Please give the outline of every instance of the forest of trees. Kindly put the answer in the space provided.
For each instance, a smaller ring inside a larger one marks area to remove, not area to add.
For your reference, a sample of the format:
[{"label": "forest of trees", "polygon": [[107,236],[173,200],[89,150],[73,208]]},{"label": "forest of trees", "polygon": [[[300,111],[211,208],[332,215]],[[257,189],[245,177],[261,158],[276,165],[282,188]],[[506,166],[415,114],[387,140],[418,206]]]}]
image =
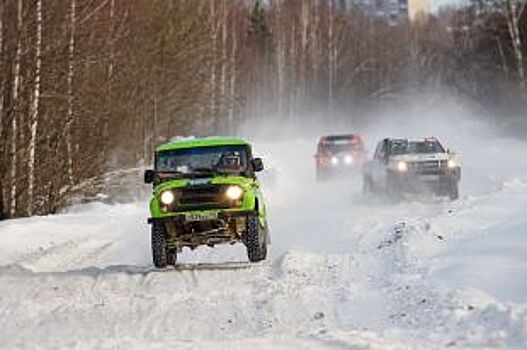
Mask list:
[{"label": "forest of trees", "polygon": [[293,121],[318,115],[322,118],[360,118],[352,110],[370,108],[381,102],[425,89],[447,89],[505,117],[525,114],[527,35],[527,13],[524,0],[478,1],[464,8],[446,10],[415,22],[402,21],[394,25],[354,8],[342,8],[333,0],[275,0],[262,3],[252,0],[0,0],[0,219],[57,212],[85,182],[113,169],[149,164],[155,144],[174,135],[233,134],[241,122],[266,118],[281,118]]}]

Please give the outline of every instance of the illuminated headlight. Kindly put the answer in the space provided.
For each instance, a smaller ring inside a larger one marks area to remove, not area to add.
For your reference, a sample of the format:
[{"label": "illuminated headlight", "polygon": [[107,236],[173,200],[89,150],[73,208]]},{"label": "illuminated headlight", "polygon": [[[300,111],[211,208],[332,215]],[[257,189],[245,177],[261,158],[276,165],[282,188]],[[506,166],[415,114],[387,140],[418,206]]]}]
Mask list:
[{"label": "illuminated headlight", "polygon": [[339,159],[338,158],[334,156],[334,157],[331,158],[331,162],[333,165],[337,165],[339,163]]},{"label": "illuminated headlight", "polygon": [[165,205],[169,205],[173,203],[175,199],[174,193],[171,191],[167,190],[167,191],[162,192],[160,196],[160,202]]},{"label": "illuminated headlight", "polygon": [[228,187],[225,193],[226,197],[231,200],[238,200],[242,198],[244,192],[242,188],[238,186],[232,186]]},{"label": "illuminated headlight", "polygon": [[404,161],[399,161],[397,164],[397,170],[400,172],[407,172],[408,170],[408,164]]},{"label": "illuminated headlight", "polygon": [[447,165],[448,163],[448,168],[455,168],[457,165],[456,161],[453,160],[453,159],[449,159]]},{"label": "illuminated headlight", "polygon": [[346,155],[344,159],[345,163],[349,165],[353,163],[353,157],[349,155]]}]

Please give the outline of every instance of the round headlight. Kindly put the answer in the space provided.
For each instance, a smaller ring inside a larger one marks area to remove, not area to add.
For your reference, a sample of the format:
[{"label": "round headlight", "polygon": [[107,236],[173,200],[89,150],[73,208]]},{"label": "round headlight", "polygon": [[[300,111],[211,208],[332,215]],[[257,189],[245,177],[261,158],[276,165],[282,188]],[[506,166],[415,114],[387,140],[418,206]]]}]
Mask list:
[{"label": "round headlight", "polygon": [[161,193],[160,198],[161,203],[165,205],[169,205],[173,203],[175,199],[174,193],[171,191],[168,190]]},{"label": "round headlight", "polygon": [[336,157],[334,155],[331,159],[331,163],[334,165],[337,165],[339,163],[339,159]]},{"label": "round headlight", "polygon": [[241,187],[237,186],[232,186],[228,187],[225,193],[226,197],[231,200],[240,200],[243,195],[243,190]]},{"label": "round headlight", "polygon": [[454,168],[458,165],[457,164],[453,159],[449,159],[451,160],[448,160],[448,167],[450,168]]},{"label": "round headlight", "polygon": [[353,163],[353,157],[351,155],[347,155],[344,159],[345,163],[349,165]]},{"label": "round headlight", "polygon": [[397,164],[397,170],[401,172],[405,172],[408,171],[408,164],[404,161],[399,161]]}]

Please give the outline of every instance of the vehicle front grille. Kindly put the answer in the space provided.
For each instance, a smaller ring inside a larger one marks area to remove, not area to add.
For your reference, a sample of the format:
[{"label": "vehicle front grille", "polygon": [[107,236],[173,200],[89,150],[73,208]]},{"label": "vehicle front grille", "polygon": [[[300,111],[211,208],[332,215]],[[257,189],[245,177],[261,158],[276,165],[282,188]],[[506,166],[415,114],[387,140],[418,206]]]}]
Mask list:
[{"label": "vehicle front grille", "polygon": [[426,161],[417,161],[408,163],[409,170],[413,172],[425,175],[430,175],[441,174],[447,166],[448,161],[444,160],[428,160]]},{"label": "vehicle front grille", "polygon": [[173,204],[164,208],[164,211],[168,211],[173,212],[178,211],[204,210],[225,209],[241,206],[242,200],[236,201],[229,200],[225,195],[225,193],[229,185],[200,185],[198,186],[190,186],[172,190],[176,199]]},{"label": "vehicle front grille", "polygon": [[232,203],[228,201],[224,194],[228,186],[224,185],[202,185],[198,186],[192,186],[181,189],[179,193],[179,201],[177,207],[178,211],[202,210],[209,209],[222,209],[231,207]]}]

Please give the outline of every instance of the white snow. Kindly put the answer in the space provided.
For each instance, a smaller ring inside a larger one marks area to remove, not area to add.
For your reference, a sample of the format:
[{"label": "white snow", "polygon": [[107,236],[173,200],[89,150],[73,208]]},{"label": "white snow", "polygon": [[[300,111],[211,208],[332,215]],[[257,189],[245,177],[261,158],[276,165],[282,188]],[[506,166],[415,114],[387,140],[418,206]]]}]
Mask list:
[{"label": "white snow", "polygon": [[527,348],[527,161],[527,146],[519,141],[503,140],[463,145],[463,167],[462,198],[455,202],[425,198],[394,205],[364,198],[360,193],[360,178],[320,184],[314,182],[312,154],[316,137],[254,145],[271,169],[263,175],[272,231],[272,256],[265,262],[253,265],[247,263],[244,246],[228,246],[183,252],[177,269],[156,270],[151,266],[147,201],[112,205],[97,203],[76,206],[58,215],[0,222],[0,349],[39,349],[62,348],[85,349],[168,349],[354,349]]}]

